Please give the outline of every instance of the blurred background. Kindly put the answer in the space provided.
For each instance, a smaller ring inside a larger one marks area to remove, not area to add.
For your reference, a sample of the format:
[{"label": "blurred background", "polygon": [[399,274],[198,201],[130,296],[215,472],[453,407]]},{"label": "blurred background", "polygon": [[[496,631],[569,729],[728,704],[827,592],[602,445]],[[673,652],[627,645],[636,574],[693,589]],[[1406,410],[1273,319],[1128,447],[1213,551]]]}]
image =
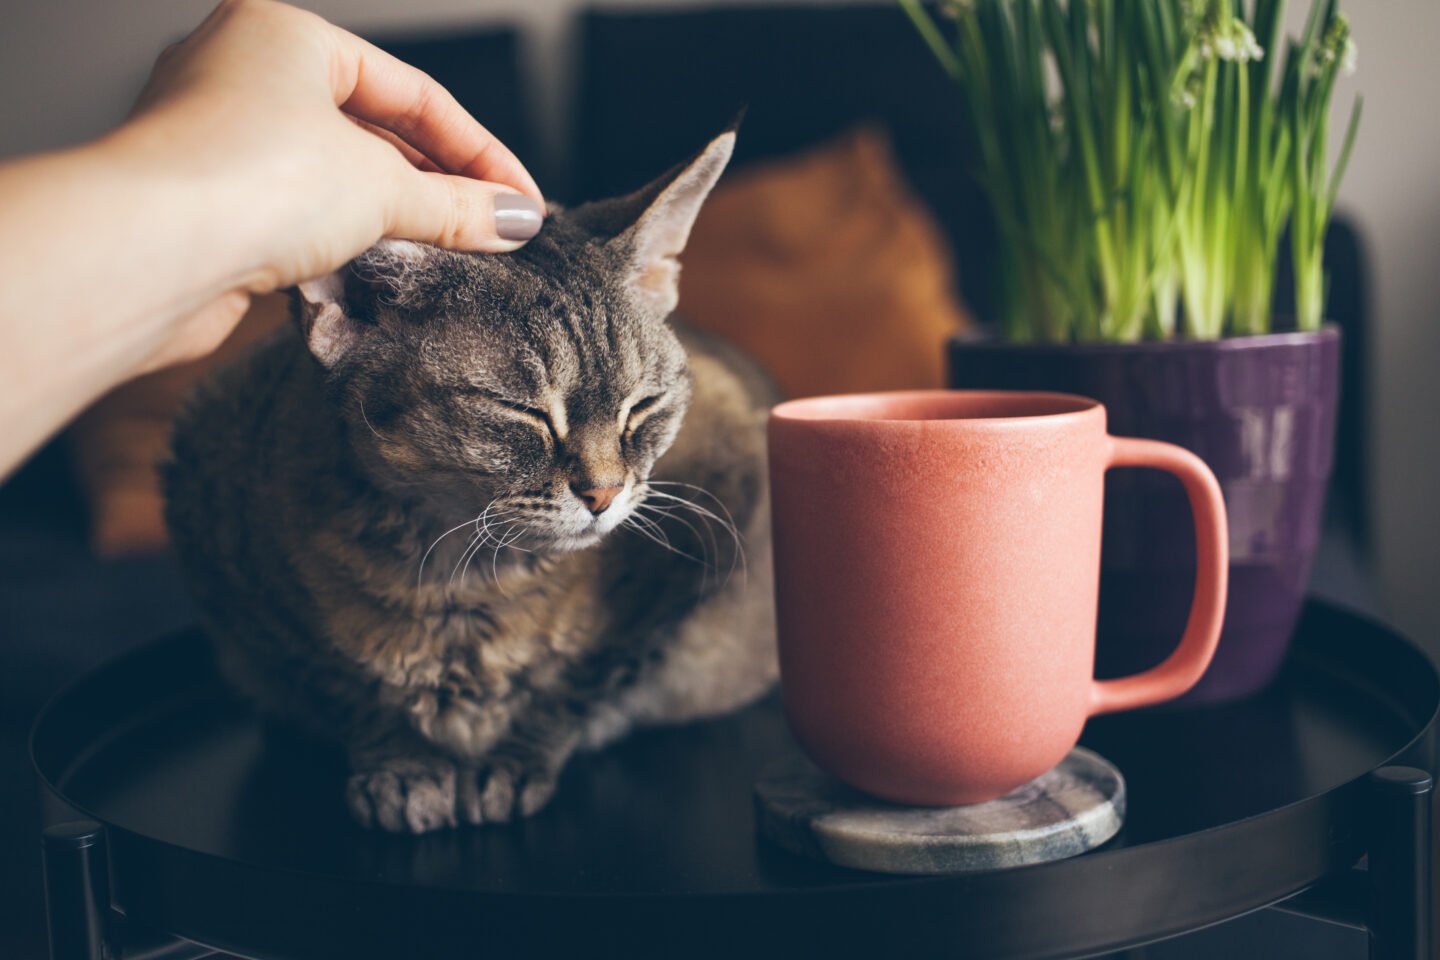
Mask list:
[{"label": "blurred background", "polygon": [[[1366,565],[1381,612],[1404,632],[1432,646],[1440,635],[1440,511],[1432,501],[1440,484],[1440,378],[1434,371],[1440,352],[1440,192],[1433,187],[1435,169],[1440,169],[1440,126],[1428,117],[1440,28],[1440,6],[1428,0],[1346,0],[1340,7],[1350,18],[1359,49],[1359,71],[1342,82],[1334,115],[1343,116],[1357,90],[1367,99],[1362,131],[1338,206],[1362,236],[1368,270],[1369,400],[1364,441],[1372,548]],[[0,44],[0,156],[59,147],[96,135],[122,118],[157,51],[192,27],[212,7],[210,0],[10,1]],[[549,193],[568,196],[579,183],[575,100],[582,11],[593,7],[575,0],[313,0],[305,5],[342,25],[368,35],[419,35],[503,25],[517,28],[521,110],[532,144],[526,157]],[[722,0],[615,0],[601,8],[615,11],[744,6]],[[641,98],[632,109],[657,124],[687,124],[684,117],[666,116]],[[1289,16],[1296,31],[1307,5],[1290,4]],[[795,56],[815,56],[817,51],[798,49]]]},{"label": "blurred background", "polygon": [[[522,157],[549,196],[571,202],[628,190],[685,156],[749,103],[735,166],[697,227],[681,306],[703,326],[743,311],[760,325],[742,334],[792,394],[941,381],[939,340],[990,317],[995,237],[976,187],[964,173],[953,91],[897,8],[886,1],[788,0],[783,4],[713,0],[312,0],[302,4],[434,74]],[[1437,655],[1440,648],[1440,380],[1440,188],[1440,126],[1430,117],[1440,13],[1435,0],[1341,0],[1359,49],[1358,73],[1342,79],[1333,116],[1344,118],[1356,93],[1365,96],[1364,125],[1339,199],[1344,269],[1333,298],[1346,327],[1348,357],[1332,516],[1315,570],[1316,591],[1380,616]],[[43,949],[34,821],[23,740],[28,718],[58,683],[119,649],[191,623],[190,608],[164,548],[148,467],[163,448],[169,410],[202,370],[180,370],[109,398],[0,489],[0,782],[0,848],[25,851],[0,877],[0,957],[30,958]],[[122,119],[157,53],[204,18],[213,0],[6,0],[0,41],[0,158],[67,146],[98,135]],[[881,337],[895,368],[844,371],[814,346],[841,337]],[[283,304],[261,304],[242,341],[283,322]],[[1287,12],[1297,32],[1309,4],[1296,2]],[[1253,936],[1303,936],[1274,926]],[[814,252],[817,235],[831,244],[823,257]]]}]

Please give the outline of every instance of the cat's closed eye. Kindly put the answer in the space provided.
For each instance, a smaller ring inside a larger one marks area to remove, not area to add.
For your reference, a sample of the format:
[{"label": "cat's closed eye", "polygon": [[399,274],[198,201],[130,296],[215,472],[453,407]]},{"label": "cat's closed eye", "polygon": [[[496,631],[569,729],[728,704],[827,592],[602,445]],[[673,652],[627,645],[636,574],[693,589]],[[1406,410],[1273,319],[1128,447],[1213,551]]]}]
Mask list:
[{"label": "cat's closed eye", "polygon": [[485,388],[476,386],[466,386],[459,389],[462,394],[482,397],[494,404],[514,413],[519,414],[541,425],[552,440],[558,440],[558,436],[550,414],[546,411],[520,401],[512,400]]},{"label": "cat's closed eye", "polygon": [[631,433],[646,419],[648,415],[665,397],[664,392],[645,397],[631,405],[625,416],[622,428],[622,433],[627,435]]},{"label": "cat's closed eye", "polygon": [[629,412],[631,416],[645,411],[652,407],[663,398],[663,394],[656,394],[644,398],[638,401],[631,406]]}]

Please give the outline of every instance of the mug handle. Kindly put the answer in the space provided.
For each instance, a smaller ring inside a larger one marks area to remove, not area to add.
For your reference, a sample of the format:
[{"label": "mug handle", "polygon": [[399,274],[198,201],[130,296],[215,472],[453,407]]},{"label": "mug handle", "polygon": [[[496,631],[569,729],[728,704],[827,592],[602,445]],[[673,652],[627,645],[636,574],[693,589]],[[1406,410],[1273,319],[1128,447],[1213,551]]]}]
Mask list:
[{"label": "mug handle", "polygon": [[1180,644],[1162,663],[1144,672],[1119,679],[1093,681],[1090,716],[1152,705],[1181,696],[1197,683],[1209,665],[1218,644],[1226,603],[1229,559],[1227,514],[1221,489],[1213,473],[1199,457],[1179,446],[1152,440],[1110,437],[1110,451],[1106,469],[1121,467],[1151,467],[1171,473],[1181,481],[1188,497],[1194,520],[1197,549],[1196,582],[1190,615]]}]

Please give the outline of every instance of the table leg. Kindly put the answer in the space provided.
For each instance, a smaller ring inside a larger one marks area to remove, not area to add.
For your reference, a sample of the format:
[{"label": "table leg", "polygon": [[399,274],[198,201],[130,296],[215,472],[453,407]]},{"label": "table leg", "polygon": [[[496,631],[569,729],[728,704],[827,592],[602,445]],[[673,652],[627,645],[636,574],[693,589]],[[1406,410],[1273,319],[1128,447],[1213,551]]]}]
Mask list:
[{"label": "table leg", "polygon": [[1379,768],[1371,777],[1370,843],[1367,851],[1371,890],[1370,925],[1370,960],[1434,960],[1433,921],[1431,914],[1431,849],[1434,784],[1430,775],[1414,767]]},{"label": "table leg", "polygon": [[197,960],[214,955],[211,949],[168,936],[127,928],[112,910],[109,881],[109,851],[104,827],[93,821],[85,820],[55,824],[42,832],[47,923],[49,931],[50,960]]},{"label": "table leg", "polygon": [[45,829],[42,836],[46,911],[49,935],[50,960],[110,960],[112,952],[106,941],[111,904],[110,899],[106,837],[103,827],[94,821],[83,820],[57,824]]}]

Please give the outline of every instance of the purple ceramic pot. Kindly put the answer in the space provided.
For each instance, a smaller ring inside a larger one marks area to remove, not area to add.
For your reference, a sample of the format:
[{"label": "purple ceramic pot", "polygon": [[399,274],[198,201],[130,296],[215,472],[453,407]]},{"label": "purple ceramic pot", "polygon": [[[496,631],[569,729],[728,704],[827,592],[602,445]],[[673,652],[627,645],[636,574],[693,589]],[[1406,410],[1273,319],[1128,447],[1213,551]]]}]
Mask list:
[{"label": "purple ceramic pot", "polygon": [[[1160,439],[1181,445],[1202,456],[1222,484],[1229,514],[1231,560],[1229,600],[1221,642],[1209,672],[1184,700],[1193,703],[1231,699],[1257,692],[1274,677],[1285,655],[1305,593],[1318,540],[1333,452],[1339,383],[1339,333],[1331,327],[1316,333],[1287,333],[1212,341],[1145,342],[1133,344],[1030,345],[956,339],[950,343],[950,384],[958,388],[1062,391],[1095,398],[1106,404],[1112,434]],[[1130,674],[1154,666],[1173,649],[1184,628],[1194,582],[1192,519],[1179,483],[1155,471],[1112,471],[1106,482],[1097,671],[1102,678]]]}]

